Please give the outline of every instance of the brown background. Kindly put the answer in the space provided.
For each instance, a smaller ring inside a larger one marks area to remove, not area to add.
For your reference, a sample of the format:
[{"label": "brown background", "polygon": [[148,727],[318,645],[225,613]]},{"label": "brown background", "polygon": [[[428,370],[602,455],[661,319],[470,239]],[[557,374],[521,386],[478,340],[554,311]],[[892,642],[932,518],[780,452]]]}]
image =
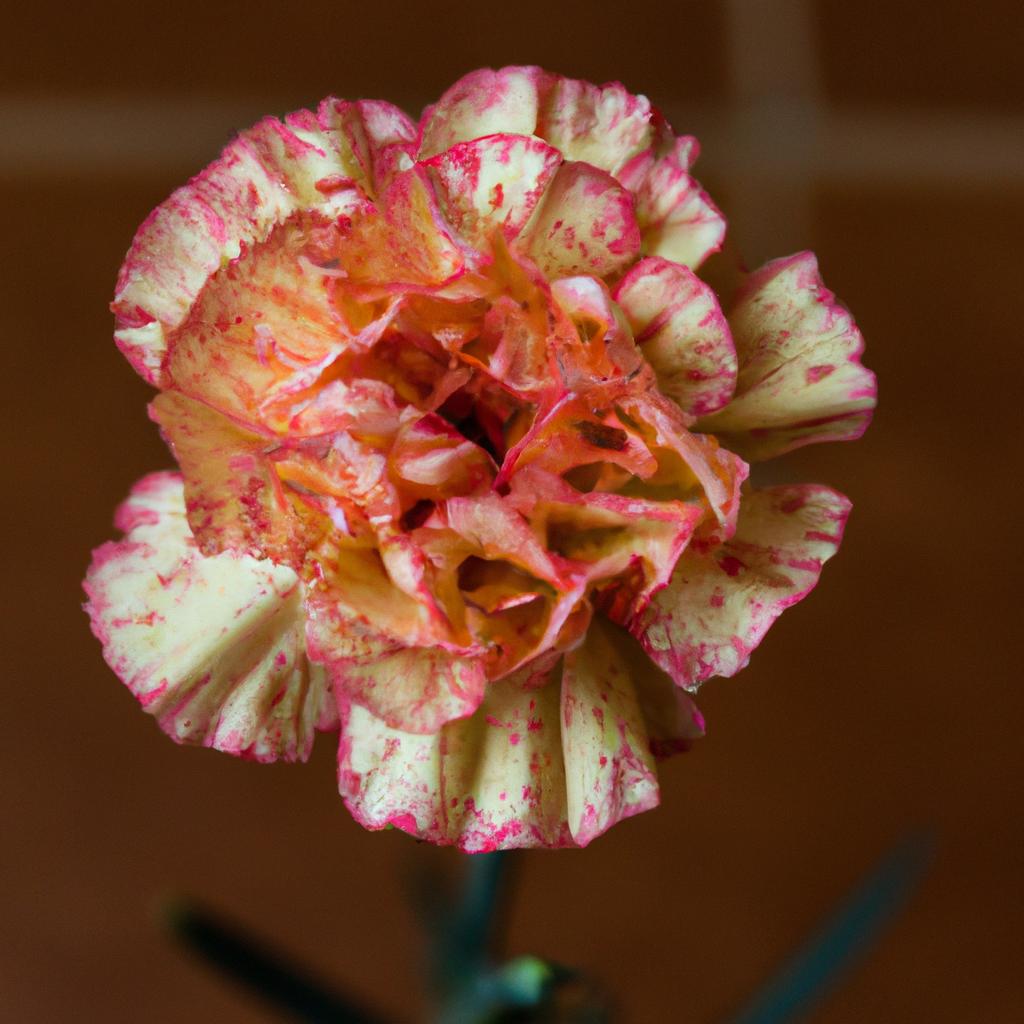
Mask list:
[{"label": "brown background", "polygon": [[[586,967],[605,979],[630,1022],[722,1020],[888,847],[916,826],[935,827],[938,854],[922,889],[869,956],[813,1016],[815,1022],[1024,1020],[1021,723],[1024,705],[1017,658],[1022,259],[1024,172],[1006,174],[995,127],[1024,124],[1020,3],[865,3],[825,0],[812,6],[826,103],[855,127],[883,114],[901,145],[919,123],[951,129],[932,166],[813,177],[799,183],[801,219],[782,220],[775,254],[811,244],[829,282],[856,312],[882,385],[882,408],[862,443],[804,450],[780,472],[840,486],[856,503],[845,546],[810,601],[785,616],[740,678],[710,683],[701,695],[710,733],[695,751],[663,768],[663,808],[619,826],[584,853],[526,854],[508,945]],[[143,215],[246,121],[335,94],[389,97],[415,110],[471,66],[531,61],[597,81],[619,78],[671,112],[680,131],[696,124],[729,145],[720,117],[739,94],[728,60],[728,9],[714,2],[620,5],[584,3],[285,4],[121,3],[71,8],[32,0],[7,24],[0,67],[3,387],[5,592],[0,808],[0,1020],[270,1022],[265,1010],[182,955],[155,928],[151,909],[160,892],[185,888],[278,941],[330,977],[402,1019],[416,1018],[420,936],[398,879],[418,859],[451,867],[458,855],[417,846],[401,834],[365,834],[350,820],[334,790],[332,739],[324,736],[307,767],[260,767],[169,743],[107,670],[78,606],[89,548],[112,536],[111,511],[136,477],[170,462],[144,413],[147,391],[110,344],[107,305],[118,263]],[[706,146],[707,182],[726,207],[743,186]],[[794,58],[765,34],[768,75]],[[102,127],[136,109],[139,131]],[[760,220],[736,228],[757,239]]]}]

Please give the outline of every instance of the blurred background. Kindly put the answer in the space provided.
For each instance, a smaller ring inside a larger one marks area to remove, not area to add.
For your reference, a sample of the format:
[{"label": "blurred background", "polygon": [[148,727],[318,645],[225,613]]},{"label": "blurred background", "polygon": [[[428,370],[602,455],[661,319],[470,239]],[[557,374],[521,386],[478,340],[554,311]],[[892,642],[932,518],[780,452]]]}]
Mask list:
[{"label": "blurred background", "polygon": [[821,1024],[869,1021],[1022,1021],[1024,689],[1017,663],[1022,356],[1020,297],[1024,227],[1024,5],[1006,0],[852,3],[842,0],[608,4],[527,0],[506,4],[405,3],[125,2],[73,6],[35,0],[8,11],[0,79],[0,193],[4,254],[0,306],[4,359],[6,595],[0,784],[0,1020],[269,1023],[274,1015],[174,947],[154,921],[160,893],[188,890],[399,1020],[419,1015],[422,936],[400,880],[417,861],[451,869],[459,855],[418,846],[402,834],[361,832],[336,796],[332,738],[322,737],[309,765],[261,767],[168,742],[105,666],[82,613],[79,583],[92,547],[113,536],[112,510],[138,476],[171,462],[144,410],[150,392],[113,348],[108,305],[120,260],[144,215],[258,116],[315,104],[324,94],[389,98],[414,113],[474,66],[531,63],[598,82],[619,78],[704,143],[698,174],[730,218],[733,237],[751,265],[808,246],[818,251],[825,280],[855,311],[883,396],[874,426],[859,444],[809,448],[788,457],[776,476],[832,483],[855,500],[845,545],[812,598],[782,618],[742,676],[710,682],[700,695],[709,735],[689,754],[662,767],[663,808],[618,826],[583,853],[525,854],[507,944],[585,968],[604,980],[627,1022],[723,1020],[893,843],[920,826],[936,830],[936,856],[927,877],[895,924],[811,1017]]}]

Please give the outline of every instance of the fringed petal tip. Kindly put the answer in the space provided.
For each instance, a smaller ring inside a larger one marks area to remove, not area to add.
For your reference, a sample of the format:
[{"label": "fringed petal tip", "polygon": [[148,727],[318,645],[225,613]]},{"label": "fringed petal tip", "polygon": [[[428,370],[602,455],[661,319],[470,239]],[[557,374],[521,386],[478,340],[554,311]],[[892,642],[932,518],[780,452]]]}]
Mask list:
[{"label": "fringed petal tip", "polygon": [[229,553],[207,558],[198,553],[185,520],[182,479],[178,474],[162,473],[143,477],[118,511],[116,521],[126,537],[97,548],[85,580],[86,610],[107,662],[166,733],[177,742],[202,745],[258,761],[304,760],[309,756],[315,729],[333,724],[323,670],[306,661],[301,583],[291,569]]}]

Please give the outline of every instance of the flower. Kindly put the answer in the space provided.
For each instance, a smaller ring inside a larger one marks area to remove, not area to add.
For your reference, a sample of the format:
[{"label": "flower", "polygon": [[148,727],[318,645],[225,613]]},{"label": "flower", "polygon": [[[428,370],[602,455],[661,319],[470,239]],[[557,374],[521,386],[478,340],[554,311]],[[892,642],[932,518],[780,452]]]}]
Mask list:
[{"label": "flower", "polygon": [[386,102],[333,100],[244,131],[215,162],[156,209],[137,234],[117,280],[115,341],[138,372],[161,391],[150,408],[181,468],[143,478],[116,516],[125,538],[98,548],[86,580],[87,608],[108,662],[170,737],[261,761],[306,759],[317,730],[339,730],[339,789],[357,821],[480,852],[504,847],[584,845],[617,821],[658,804],[656,759],[686,748],[704,729],[691,695],[707,677],[737,673],[778,615],[807,594],[840,541],[849,501],[824,486],[749,487],[747,465],[805,444],[860,436],[876,397],[855,323],[824,287],[810,253],[777,260],[748,276],[727,317],[695,269],[723,243],[725,220],[690,174],[698,143],[676,136],[644,97],[523,67],[469,73],[415,122]]}]

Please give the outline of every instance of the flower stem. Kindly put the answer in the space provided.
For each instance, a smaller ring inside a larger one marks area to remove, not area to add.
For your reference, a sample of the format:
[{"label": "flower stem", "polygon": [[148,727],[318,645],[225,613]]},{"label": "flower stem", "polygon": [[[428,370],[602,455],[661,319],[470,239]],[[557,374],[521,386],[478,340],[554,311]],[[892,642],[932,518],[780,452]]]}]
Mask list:
[{"label": "flower stem", "polygon": [[504,987],[499,981],[500,973],[496,968],[504,914],[500,910],[507,901],[512,865],[509,853],[497,852],[465,857],[465,876],[460,894],[438,932],[439,937],[432,949],[432,971],[441,1002],[437,1020],[442,1024],[459,1021],[463,1024],[490,1019],[495,1010],[506,1003]]}]

